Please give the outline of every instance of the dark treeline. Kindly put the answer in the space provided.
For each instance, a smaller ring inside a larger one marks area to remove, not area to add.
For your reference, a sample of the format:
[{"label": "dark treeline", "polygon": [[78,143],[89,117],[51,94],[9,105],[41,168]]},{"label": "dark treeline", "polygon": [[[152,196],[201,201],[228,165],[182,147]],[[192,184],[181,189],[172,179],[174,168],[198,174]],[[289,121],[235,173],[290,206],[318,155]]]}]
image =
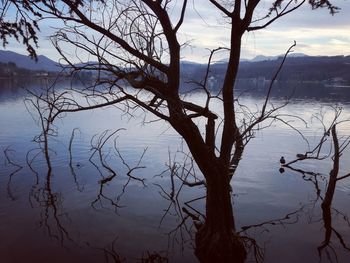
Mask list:
[{"label": "dark treeline", "polygon": [[[350,56],[317,57],[306,56],[304,57],[291,57],[287,59],[280,74],[277,79],[281,81],[291,81],[295,80],[306,81],[332,81],[336,78],[340,79],[350,85]],[[240,64],[239,78],[253,78],[257,76],[267,79],[271,79],[273,73],[281,62],[282,56],[276,60],[255,62],[244,62]]]},{"label": "dark treeline", "polygon": [[[331,85],[335,84],[350,85],[350,56],[344,56],[322,57],[305,56],[301,57],[291,57],[286,60],[280,73],[277,78],[277,81],[286,81],[290,82],[301,81],[307,83],[316,82],[320,82]],[[283,57],[279,58],[274,60],[256,61],[241,61],[238,74],[238,79],[250,80],[252,82],[259,82],[260,86],[265,81],[270,81],[280,64]],[[203,76],[206,69],[206,65],[184,62],[182,65],[184,79],[183,79],[185,86],[193,86],[190,82],[194,80],[199,82]],[[221,85],[215,85],[215,83],[220,84],[223,80],[225,70],[227,66],[226,63],[216,63],[211,66],[209,75],[211,82],[208,83],[209,88],[214,88]]]},{"label": "dark treeline", "polygon": [[[68,75],[61,72],[57,72],[45,70],[35,70],[26,68],[18,67],[16,63],[15,62],[11,62],[3,63],[0,62],[0,78],[3,79],[7,79],[12,81],[16,83],[17,82],[21,82],[21,79],[25,79],[26,82],[29,82],[34,81],[38,79],[43,79],[47,78],[54,79],[58,77],[59,76],[63,78],[64,77],[68,77]],[[1,84],[0,87],[2,86]]]},{"label": "dark treeline", "polygon": [[49,72],[43,71],[35,71],[28,69],[17,67],[16,63],[12,62],[7,62],[9,63],[0,63],[0,77],[3,78],[12,78],[21,77],[34,76],[38,76],[49,75]]},{"label": "dark treeline", "polygon": [[59,78],[64,79],[77,79],[75,80],[82,79],[89,80],[92,78],[92,74],[89,72],[81,72],[72,74],[67,70],[62,69],[61,71],[37,70],[30,69],[26,68],[18,67],[15,62],[11,62],[3,63],[0,62],[0,79],[8,79],[15,82],[21,82],[20,78],[21,79],[26,79],[26,81],[49,78],[50,79],[54,79]]}]

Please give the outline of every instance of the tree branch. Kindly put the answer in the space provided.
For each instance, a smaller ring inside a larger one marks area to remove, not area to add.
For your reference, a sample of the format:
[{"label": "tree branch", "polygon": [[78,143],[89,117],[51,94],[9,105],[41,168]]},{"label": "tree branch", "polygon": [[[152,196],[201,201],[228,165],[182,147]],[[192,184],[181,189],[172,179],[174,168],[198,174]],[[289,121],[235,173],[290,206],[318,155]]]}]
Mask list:
[{"label": "tree branch", "polygon": [[165,65],[149,57],[144,54],[133,48],[125,41],[108,30],[102,27],[95,23],[94,23],[85,16],[72,1],[68,0],[61,0],[82,20],[73,20],[81,24],[83,24],[96,31],[106,36],[117,43],[124,49],[131,54],[153,66],[159,70],[165,73],[167,73],[169,69],[168,66]]},{"label": "tree branch", "polygon": [[[247,30],[248,32],[253,31],[254,31],[266,28],[268,26],[278,19],[292,12],[297,9],[305,3],[305,0],[302,1],[301,3],[294,7],[288,10],[286,10],[289,5],[293,2],[294,2],[294,0],[290,0],[290,1],[284,9],[273,18],[264,24],[260,26],[256,26],[248,27]],[[270,14],[269,13],[266,17],[266,18],[270,16]],[[277,10],[277,7],[273,8],[276,10]]]},{"label": "tree branch", "polygon": [[183,4],[180,18],[177,24],[174,29],[174,33],[175,31],[176,33],[182,24],[184,20],[185,13],[187,5],[187,0],[184,0],[184,3]]},{"label": "tree branch", "polygon": [[232,13],[230,12],[215,0],[209,0],[211,3],[226,15],[229,17],[232,17]]}]

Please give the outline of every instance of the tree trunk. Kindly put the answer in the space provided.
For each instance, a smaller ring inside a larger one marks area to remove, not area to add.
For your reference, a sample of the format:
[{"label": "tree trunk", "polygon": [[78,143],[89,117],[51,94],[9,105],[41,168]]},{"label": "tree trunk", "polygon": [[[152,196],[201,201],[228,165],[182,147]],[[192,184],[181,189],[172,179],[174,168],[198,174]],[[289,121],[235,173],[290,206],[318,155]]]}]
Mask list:
[{"label": "tree trunk", "polygon": [[212,149],[208,147],[203,139],[197,126],[190,119],[183,115],[181,108],[173,101],[169,101],[169,108],[171,111],[171,124],[185,140],[191,152],[193,157],[204,176],[206,180],[206,218],[204,224],[198,231],[196,235],[196,245],[195,254],[202,263],[207,263],[219,262],[217,263],[235,262],[240,263],[245,261],[246,255],[246,251],[242,241],[235,231],[235,226],[232,207],[230,189],[229,161],[219,159],[215,155]]},{"label": "tree trunk", "polygon": [[209,177],[212,179],[207,180],[206,214],[206,220],[203,226],[198,231],[196,235],[196,246],[195,253],[201,263],[218,262],[222,263],[229,262],[244,262],[246,258],[246,251],[242,241],[235,231],[235,225],[231,201],[230,188],[228,176],[224,176],[218,174],[218,175]]}]

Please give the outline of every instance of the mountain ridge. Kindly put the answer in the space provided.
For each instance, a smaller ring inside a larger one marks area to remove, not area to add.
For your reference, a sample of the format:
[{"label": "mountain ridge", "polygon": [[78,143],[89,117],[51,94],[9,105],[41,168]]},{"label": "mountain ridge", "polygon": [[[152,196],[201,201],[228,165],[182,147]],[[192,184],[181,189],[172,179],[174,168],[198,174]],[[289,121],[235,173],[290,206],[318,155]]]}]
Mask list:
[{"label": "mountain ridge", "polygon": [[50,59],[43,55],[38,56],[36,61],[28,56],[24,55],[11,51],[4,50],[0,50],[0,63],[14,63],[18,66],[16,67],[32,70],[39,70],[56,72],[61,70],[61,68],[60,64]]}]

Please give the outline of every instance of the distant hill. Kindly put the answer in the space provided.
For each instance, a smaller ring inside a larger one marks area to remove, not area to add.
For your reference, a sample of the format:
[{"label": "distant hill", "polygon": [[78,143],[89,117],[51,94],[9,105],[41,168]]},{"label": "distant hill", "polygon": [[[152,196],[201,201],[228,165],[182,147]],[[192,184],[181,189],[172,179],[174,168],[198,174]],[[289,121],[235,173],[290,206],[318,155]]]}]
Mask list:
[{"label": "distant hill", "polygon": [[[277,79],[283,81],[288,81],[292,80],[301,81],[324,81],[336,78],[341,78],[348,83],[350,83],[350,56],[309,56],[302,54],[296,54],[293,56],[289,56],[285,62],[283,67]],[[245,79],[263,79],[270,80],[275,73],[282,60],[282,56],[274,57],[258,56],[256,59],[248,61],[241,61],[239,67],[238,78]],[[205,76],[206,65],[186,62],[181,63],[182,76],[190,80],[200,81]],[[209,75],[219,80],[223,79],[228,64],[220,60],[220,63],[215,63],[211,65]]]},{"label": "distant hill", "polygon": [[[276,60],[281,57],[284,57],[284,54],[280,54],[282,55],[274,56],[269,56],[259,55],[255,57],[251,60],[245,60],[243,61],[250,62],[258,62],[263,61]],[[294,57],[307,57],[309,56],[303,53],[291,53],[287,55],[289,58]]]},{"label": "distant hill", "polygon": [[[277,77],[277,81],[282,84],[288,82],[292,86],[298,85],[295,83],[312,83],[317,86],[324,85],[334,87],[350,87],[350,56],[307,56],[303,54],[296,54],[293,56],[289,56],[285,62],[283,67],[280,73]],[[266,86],[274,75],[282,60],[282,55],[274,58],[260,56],[256,61],[252,60],[248,61],[241,61],[238,72],[236,89],[247,89],[257,91],[256,87]],[[187,91],[198,88],[195,83],[202,82],[207,68],[205,64],[197,64],[184,62],[181,64],[182,88]],[[221,61],[211,65],[207,84],[210,89],[215,90],[221,88],[223,83],[227,66],[226,62]]]},{"label": "distant hill", "polygon": [[[240,62],[256,62],[267,61],[276,60],[280,58],[280,57],[284,57],[285,54],[279,54],[281,55],[274,56],[258,55],[251,59],[243,58],[240,59]],[[303,53],[294,53],[292,52],[288,54],[289,59],[291,57],[308,57],[308,55]],[[228,58],[224,58],[217,62],[220,63],[228,63]]]},{"label": "distant hill", "polygon": [[16,63],[17,67],[36,71],[37,70],[42,70],[55,72],[56,71],[60,71],[61,69],[58,63],[42,55],[38,56],[38,60],[37,62],[29,57],[30,56],[23,55],[10,51],[8,51],[0,50],[0,63],[6,63],[11,62]]},{"label": "distant hill", "polygon": [[[350,81],[350,56],[292,56],[288,57],[277,79],[283,81],[297,80],[300,81],[325,81],[336,78],[340,78],[349,83]],[[276,71],[282,60],[282,56],[275,60],[268,60],[252,62],[245,62],[241,63],[239,71],[239,78],[259,78],[271,79],[273,75]]]}]

